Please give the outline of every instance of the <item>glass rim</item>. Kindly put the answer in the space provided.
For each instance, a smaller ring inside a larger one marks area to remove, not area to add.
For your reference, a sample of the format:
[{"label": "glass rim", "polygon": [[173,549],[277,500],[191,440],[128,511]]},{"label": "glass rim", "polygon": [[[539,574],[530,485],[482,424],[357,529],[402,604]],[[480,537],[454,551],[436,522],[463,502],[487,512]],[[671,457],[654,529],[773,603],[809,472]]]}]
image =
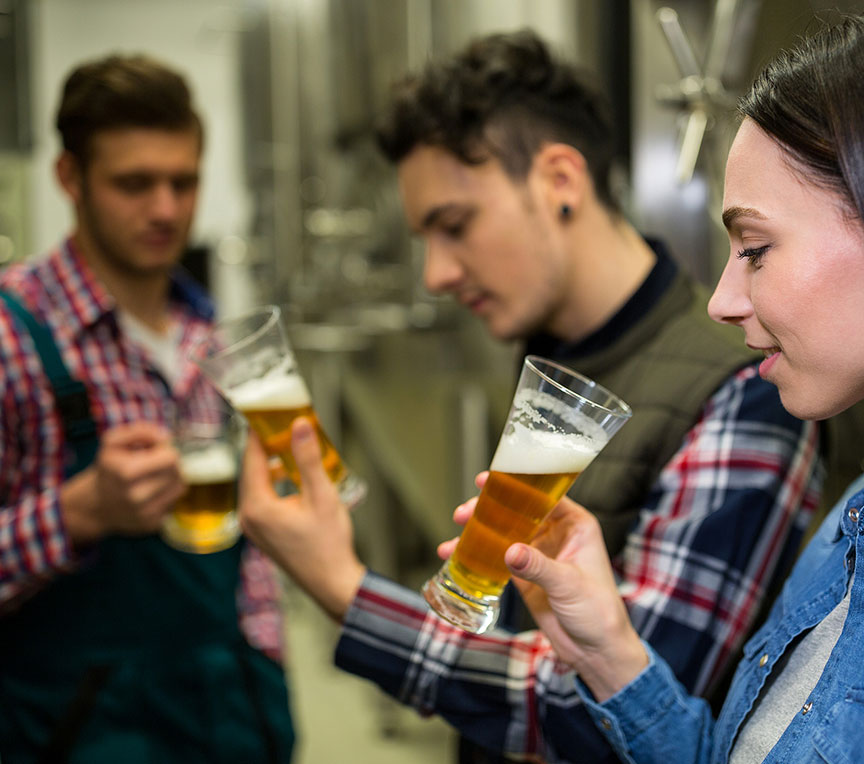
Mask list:
[{"label": "glass rim", "polygon": [[[590,378],[570,368],[550,359],[537,355],[525,355],[524,361],[535,373],[551,385],[570,396],[577,398],[598,409],[604,411],[613,416],[623,419],[629,419],[633,413],[631,407],[619,396]],[[601,404],[569,388],[552,378],[537,366],[538,362],[556,369],[587,384],[604,393],[617,403],[616,408]]]},{"label": "glass rim", "polygon": [[213,325],[207,336],[211,336],[227,325],[240,323],[258,315],[267,315],[267,319],[255,331],[209,355],[204,355],[204,361],[221,358],[253,343],[274,326],[281,319],[281,308],[274,304],[268,304],[247,311],[238,315],[219,320]]}]

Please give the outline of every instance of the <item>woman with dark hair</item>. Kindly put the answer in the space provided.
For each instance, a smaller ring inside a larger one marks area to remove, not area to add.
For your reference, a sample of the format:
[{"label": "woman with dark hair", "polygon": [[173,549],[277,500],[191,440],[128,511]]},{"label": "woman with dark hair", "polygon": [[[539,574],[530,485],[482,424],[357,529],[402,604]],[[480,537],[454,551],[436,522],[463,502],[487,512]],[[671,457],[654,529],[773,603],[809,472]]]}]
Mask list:
[{"label": "woman with dark hair", "polygon": [[[457,725],[494,724],[491,694],[459,695],[478,673],[490,674],[486,655],[505,655],[508,671],[492,678],[507,689],[506,699],[494,698],[499,716],[515,715],[534,748],[560,761],[583,761],[595,741],[573,735],[573,720],[587,708],[601,737],[615,750],[605,760],[665,764],[864,762],[864,576],[854,574],[864,551],[864,475],[852,484],[805,550],[764,625],[749,642],[717,721],[705,700],[689,695],[668,664],[636,633],[619,593],[597,519],[567,498],[558,505],[532,545],[511,545],[506,558],[518,588],[558,656],[532,638],[481,635],[482,649],[466,650],[470,636],[452,627],[445,645],[420,657],[407,671],[446,678],[410,686],[397,659],[386,660],[372,678],[401,700],[444,715]],[[714,320],[744,329],[746,345],[765,354],[759,373],[778,387],[783,404],[795,416],[816,420],[828,418],[864,399],[864,333],[860,329],[864,285],[864,17],[850,17],[812,37],[768,66],[742,103],[743,120],[728,159],[723,215],[731,243],[729,260],[708,309]],[[263,449],[251,437],[240,504],[246,532],[343,626],[343,640],[401,643],[402,632],[421,633],[415,644],[428,640],[424,617],[407,607],[392,619],[392,634],[370,636],[366,628],[383,597],[358,591],[358,582],[368,573],[352,551],[351,520],[320,464],[320,453],[308,422],[301,420],[293,427],[292,444],[304,485],[299,497],[279,500],[271,488]],[[567,663],[584,704],[543,693],[543,680],[553,675],[572,676],[558,664]],[[691,596],[698,600],[712,573],[706,570],[704,580],[693,580]],[[338,665],[363,675],[349,650]],[[464,522],[473,510],[471,501],[456,510],[456,521]],[[346,613],[346,604],[362,599],[365,606]],[[450,541],[439,550],[445,557],[454,547]],[[717,470],[718,487],[730,474]],[[706,620],[693,628],[712,629]],[[718,441],[729,434],[718,427]]]},{"label": "woman with dark hair", "polygon": [[[624,762],[689,762],[859,762],[864,760],[864,576],[856,575],[857,557],[864,555],[864,476],[853,483],[804,551],[765,624],[749,641],[717,721],[705,701],[688,695],[667,666],[636,633],[618,594],[596,520],[578,505],[565,502],[556,509],[555,522],[533,546],[515,545],[508,550],[508,563],[534,613],[558,653],[580,675],[580,693],[596,723]],[[822,420],[864,399],[864,334],[860,327],[864,288],[864,18],[848,17],[780,56],[766,68],[740,106],[744,117],[728,157],[723,217],[732,244],[728,262],[708,308],[713,319],[742,327],[747,345],[766,354],[759,373],[778,386],[784,407],[801,418]]]}]

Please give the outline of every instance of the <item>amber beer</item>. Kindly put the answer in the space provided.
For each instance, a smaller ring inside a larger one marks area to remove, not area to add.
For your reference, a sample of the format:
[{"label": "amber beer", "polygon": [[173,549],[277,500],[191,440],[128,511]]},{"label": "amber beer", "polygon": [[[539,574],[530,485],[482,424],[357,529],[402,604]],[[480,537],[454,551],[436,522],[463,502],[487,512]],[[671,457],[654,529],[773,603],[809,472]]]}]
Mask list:
[{"label": "amber beer", "polygon": [[228,392],[231,404],[244,415],[261,440],[265,450],[269,456],[278,456],[294,484],[300,486],[300,475],[291,451],[291,426],[298,417],[307,417],[313,423],[321,449],[324,467],[331,481],[338,484],[346,477],[347,471],[338,453],[325,433],[311,404],[311,399],[303,379],[298,375],[279,375],[249,381]]},{"label": "amber beer", "polygon": [[356,507],[367,494],[367,484],[345,464],[321,426],[281,323],[281,309],[277,306],[268,304],[243,315],[217,322],[212,331],[193,353],[195,361],[207,377],[232,405],[235,411],[241,412],[261,440],[271,460],[271,478],[278,479],[287,475],[299,487],[300,476],[291,453],[290,441],[293,422],[300,416],[307,416],[315,427],[327,474],[336,486],[340,497],[349,507]]},{"label": "amber beer", "polygon": [[186,551],[201,553],[215,552],[232,546],[239,536],[239,526],[236,515],[236,494],[237,464],[235,452],[229,444],[221,441],[214,441],[181,448],[180,470],[188,488],[166,519],[163,529],[163,535],[169,543]]},{"label": "amber beer", "polygon": [[449,563],[451,577],[464,591],[478,598],[498,596],[511,576],[503,559],[507,548],[515,542],[529,542],[554,506],[593,459],[605,442],[594,443],[582,437],[555,433],[531,433],[522,429],[502,438],[493,460],[488,479],[481,492],[473,516],[465,528]]},{"label": "amber beer", "polygon": [[500,596],[510,574],[503,560],[507,549],[515,542],[530,542],[555,504],[633,413],[626,403],[596,382],[556,362],[529,354],[525,359],[509,413],[490,467],[490,474],[451,558],[423,585],[422,592],[429,605],[448,622],[473,633],[483,633],[497,622],[500,610]]}]

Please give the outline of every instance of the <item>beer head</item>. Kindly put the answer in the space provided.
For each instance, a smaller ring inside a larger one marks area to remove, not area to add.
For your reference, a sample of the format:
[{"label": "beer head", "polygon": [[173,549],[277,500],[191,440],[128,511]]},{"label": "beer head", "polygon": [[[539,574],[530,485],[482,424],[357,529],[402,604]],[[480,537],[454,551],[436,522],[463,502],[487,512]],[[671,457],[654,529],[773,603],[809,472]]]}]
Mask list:
[{"label": "beer head", "polygon": [[181,450],[180,466],[182,476],[188,485],[200,485],[233,482],[237,476],[237,464],[234,451],[229,444],[216,441],[207,443],[194,443]]},{"label": "beer head", "polygon": [[533,474],[580,474],[608,442],[609,436],[602,426],[585,414],[567,405],[564,401],[538,390],[524,389],[517,392],[512,409],[491,465],[492,470],[512,473]]},{"label": "beer head", "polygon": [[310,394],[301,376],[297,374],[271,374],[262,378],[249,380],[227,391],[228,400],[236,410],[246,412],[251,411],[297,409],[310,405]]},{"label": "beer head", "polygon": [[491,465],[492,470],[514,474],[578,474],[585,470],[603,446],[577,435],[557,432],[534,431],[517,424],[512,430],[501,437]]}]

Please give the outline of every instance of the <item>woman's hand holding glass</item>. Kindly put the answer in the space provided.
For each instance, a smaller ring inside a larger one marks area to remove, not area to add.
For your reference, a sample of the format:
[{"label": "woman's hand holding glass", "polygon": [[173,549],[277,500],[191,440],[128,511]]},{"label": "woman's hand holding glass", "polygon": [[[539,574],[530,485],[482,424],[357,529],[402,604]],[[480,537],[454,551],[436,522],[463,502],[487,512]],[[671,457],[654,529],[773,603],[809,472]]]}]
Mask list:
[{"label": "woman's hand holding glass", "polygon": [[[602,702],[635,678],[648,664],[648,656],[631,622],[619,593],[598,520],[582,506],[565,496],[553,510],[530,545],[515,543],[506,551],[505,560],[513,576],[513,581],[539,627],[548,638],[559,658],[574,668],[598,700]],[[478,498],[474,497],[454,510],[454,521],[463,526],[472,515]],[[445,560],[451,555],[458,538],[439,545],[438,554]],[[476,482],[481,489],[489,473],[481,473]]]}]

